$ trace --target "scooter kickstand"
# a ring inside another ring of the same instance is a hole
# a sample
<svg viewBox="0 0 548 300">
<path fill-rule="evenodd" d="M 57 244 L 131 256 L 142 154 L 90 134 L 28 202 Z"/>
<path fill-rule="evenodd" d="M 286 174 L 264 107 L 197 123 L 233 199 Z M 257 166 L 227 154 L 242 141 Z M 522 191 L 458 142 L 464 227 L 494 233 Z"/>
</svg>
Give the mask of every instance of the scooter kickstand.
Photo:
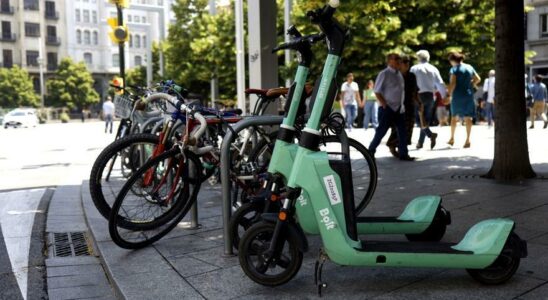
<svg viewBox="0 0 548 300">
<path fill-rule="evenodd" d="M 317 286 L 319 298 L 320 297 L 322 296 L 322 288 L 326 288 L 327 287 L 327 283 L 323 282 L 322 279 L 322 274 L 323 266 L 328 257 L 323 250 L 324 249 L 320 249 L 318 259 L 316 260 L 315 267 L 314 277 L 315 285 Z"/>
</svg>

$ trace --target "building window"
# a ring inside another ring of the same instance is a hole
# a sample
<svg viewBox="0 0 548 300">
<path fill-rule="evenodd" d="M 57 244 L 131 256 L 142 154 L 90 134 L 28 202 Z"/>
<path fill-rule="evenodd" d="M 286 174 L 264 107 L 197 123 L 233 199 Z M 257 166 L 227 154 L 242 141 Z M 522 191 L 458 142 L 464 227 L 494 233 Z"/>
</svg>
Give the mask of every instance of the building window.
<svg viewBox="0 0 548 300">
<path fill-rule="evenodd" d="M 85 29 L 83 36 L 83 41 L 85 45 L 89 45 L 91 44 L 91 40 L 90 31 L 86 30 Z"/>
<path fill-rule="evenodd" d="M 39 1 L 37 0 L 24 0 L 24 9 L 27 10 L 39 10 Z"/>
<path fill-rule="evenodd" d="M 76 32 L 76 36 L 77 44 L 81 44 L 82 42 L 82 33 L 80 29 L 79 28 Z"/>
<path fill-rule="evenodd" d="M 93 33 L 93 43 L 94 45 L 98 45 L 98 33 L 99 32 L 95 31 Z"/>
<path fill-rule="evenodd" d="M 548 37 L 548 14 L 543 14 L 541 15 L 540 16 L 540 21 L 541 29 L 540 34 L 541 32 L 541 37 Z"/>
<path fill-rule="evenodd" d="M 12 50 L 4 49 L 3 52 L 3 67 L 6 68 L 11 68 L 13 65 L 13 54 Z"/>
<path fill-rule="evenodd" d="M 84 61 L 86 65 L 91 66 L 93 63 L 92 53 L 86 52 L 88 53 L 84 53 Z"/>
<path fill-rule="evenodd" d="M 39 55 L 39 51 L 26 51 L 26 58 L 27 66 L 37 66 L 39 65 L 38 60 Z"/>
<path fill-rule="evenodd" d="M 76 22 L 81 22 L 81 13 L 80 9 L 76 9 L 75 12 L 75 16 Z"/>
<path fill-rule="evenodd" d="M 142 64 L 142 57 L 140 56 L 135 56 L 134 61 L 135 66 L 141 66 Z"/>
<path fill-rule="evenodd" d="M 30 37 L 40 37 L 40 24 L 38 23 L 27 23 L 26 21 L 25 26 L 25 36 Z"/>
<path fill-rule="evenodd" d="M 58 57 L 57 53 L 53 52 L 48 52 L 47 55 L 47 69 L 50 71 L 56 70 L 58 65 Z"/>
<path fill-rule="evenodd" d="M 129 37 L 129 47 L 132 48 L 133 48 L 133 35 L 130 34 Z"/>
<path fill-rule="evenodd" d="M 120 65 L 120 59 L 119 54 L 113 54 L 112 57 L 112 63 L 113 67 L 119 67 Z"/>
<path fill-rule="evenodd" d="M 97 11 L 92 11 L 92 19 L 94 24 L 97 24 L 98 22 L 97 15 Z"/>
<path fill-rule="evenodd" d="M 140 48 L 141 46 L 141 37 L 139 35 L 135 35 L 134 38 L 134 44 L 135 48 Z"/>
<path fill-rule="evenodd" d="M 83 20 L 85 23 L 89 23 L 90 21 L 90 11 L 88 10 L 84 10 L 83 13 Z"/>
<path fill-rule="evenodd" d="M 134 15 L 134 22 L 136 23 L 140 23 L 140 16 L 136 15 L 135 17 Z"/>
<path fill-rule="evenodd" d="M 142 39 L 142 43 L 144 48 L 147 48 L 147 39 L 146 35 L 143 35 Z"/>
<path fill-rule="evenodd" d="M 58 18 L 58 14 L 56 10 L 55 2 L 51 1 L 46 1 L 45 4 L 45 14 L 46 18 L 52 19 L 56 19 Z"/>
</svg>

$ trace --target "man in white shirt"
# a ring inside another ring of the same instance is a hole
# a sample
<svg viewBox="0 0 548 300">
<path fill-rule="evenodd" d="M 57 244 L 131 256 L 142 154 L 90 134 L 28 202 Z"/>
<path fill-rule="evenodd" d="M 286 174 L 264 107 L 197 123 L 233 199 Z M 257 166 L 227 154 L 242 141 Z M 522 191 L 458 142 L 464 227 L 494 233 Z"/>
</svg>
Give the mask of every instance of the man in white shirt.
<svg viewBox="0 0 548 300">
<path fill-rule="evenodd" d="M 430 55 L 427 50 L 419 50 L 416 54 L 419 60 L 419 63 L 413 66 L 410 70 L 416 76 L 419 89 L 419 98 L 423 105 L 424 109 L 423 114 L 426 127 L 421 130 L 419 140 L 416 147 L 419 149 L 423 147 L 425 137 L 429 137 L 431 141 L 431 149 L 433 149 L 436 143 L 437 134 L 432 132 L 429 127 L 434 112 L 435 104 L 434 94 L 436 90 L 440 92 L 442 98 L 446 98 L 446 89 L 442 78 L 439 71 L 436 67 L 429 63 Z"/>
<path fill-rule="evenodd" d="M 484 109 L 486 118 L 488 122 L 488 126 L 491 127 L 494 119 L 495 107 L 495 70 L 489 70 L 489 76 L 484 82 L 483 89 L 484 93 L 487 93 L 487 98 L 483 100 L 485 100 L 485 105 Z"/>
<path fill-rule="evenodd" d="M 105 122 L 105 133 L 106 133 L 108 129 L 110 125 L 110 133 L 112 134 L 113 123 L 113 119 L 115 111 L 115 107 L 110 96 L 107 96 L 106 100 L 103 104 L 102 111 L 103 109 L 103 115 Z"/>
<path fill-rule="evenodd" d="M 341 91 L 341 99 L 345 113 L 346 123 L 347 128 L 351 129 L 357 114 L 357 107 L 359 102 L 361 102 L 359 91 L 359 86 L 354 80 L 353 74 L 349 73 L 346 77 L 347 81 L 342 84 Z"/>
<path fill-rule="evenodd" d="M 404 91 L 404 79 L 402 75 L 399 71 L 399 66 L 401 62 L 401 58 L 398 54 L 392 53 L 387 56 L 387 68 L 380 72 L 375 82 L 374 90 L 379 104 L 378 115 L 378 120 L 379 124 L 376 130 L 375 135 L 369 147 L 369 151 L 374 155 L 378 146 L 392 124 L 395 123 L 398 135 L 398 145 L 400 160 L 409 161 L 415 160 L 408 155 L 407 140 L 407 135 L 405 123 Z"/>
</svg>

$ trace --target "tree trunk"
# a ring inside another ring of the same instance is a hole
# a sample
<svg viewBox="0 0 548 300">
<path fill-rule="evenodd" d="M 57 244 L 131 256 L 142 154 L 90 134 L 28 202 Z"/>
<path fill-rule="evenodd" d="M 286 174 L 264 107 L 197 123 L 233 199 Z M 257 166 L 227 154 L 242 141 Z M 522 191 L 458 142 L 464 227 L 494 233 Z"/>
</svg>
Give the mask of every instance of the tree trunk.
<svg viewBox="0 0 548 300">
<path fill-rule="evenodd" d="M 496 101 L 495 134 L 495 153 L 492 166 L 486 177 L 501 180 L 509 180 L 531 178 L 536 176 L 529 161 L 526 121 L 526 113 L 524 89 L 524 75 L 525 71 L 524 60 L 524 40 L 523 19 L 524 5 L 523 1 L 513 0 L 495 0 L 495 25 L 496 39 L 495 43 L 496 63 L 496 86 L 495 97 Z"/>
</svg>

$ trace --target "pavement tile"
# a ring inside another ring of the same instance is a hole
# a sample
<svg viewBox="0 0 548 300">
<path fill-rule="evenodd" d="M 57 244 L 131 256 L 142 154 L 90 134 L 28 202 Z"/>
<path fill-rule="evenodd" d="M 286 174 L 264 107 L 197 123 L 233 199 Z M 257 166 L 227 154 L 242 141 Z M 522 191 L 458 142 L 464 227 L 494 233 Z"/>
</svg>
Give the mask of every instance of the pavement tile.
<svg viewBox="0 0 548 300">
<path fill-rule="evenodd" d="M 517 298 L 517 300 L 539 300 L 544 299 L 544 300 L 548 299 L 548 282 L 545 282 L 545 283 L 522 295 Z"/>
<path fill-rule="evenodd" d="M 544 235 L 539 236 L 530 240 L 530 243 L 540 244 L 543 245 L 548 246 L 548 234 L 544 234 Z"/>
<path fill-rule="evenodd" d="M 67 266 L 82 265 L 99 265 L 100 263 L 98 259 L 98 258 L 91 256 L 82 256 L 80 257 L 61 257 L 47 258 L 45 261 L 46 266 L 49 267 Z"/>
<path fill-rule="evenodd" d="M 139 273 L 145 273 L 156 272 L 161 273 L 171 269 L 171 268 L 167 263 L 154 248 L 150 247 L 138 250 L 128 250 L 120 248 L 112 242 L 98 242 L 97 244 L 102 256 L 112 275 L 116 281 L 126 276 Z"/>
<path fill-rule="evenodd" d="M 265 293 L 268 295 L 276 295 L 277 292 L 273 288 L 265 287 L 255 283 L 248 279 L 239 266 L 236 266 L 228 268 L 222 269 L 195 276 L 188 277 L 187 281 L 207 299 L 226 299 L 239 297 L 245 295 L 260 293 Z"/>
<path fill-rule="evenodd" d="M 108 281 L 104 273 L 93 273 L 89 274 L 84 274 L 67 276 L 49 277 L 47 281 L 48 290 L 62 288 L 76 287 L 87 286 L 94 286 L 97 288 L 110 288 Z"/>
<path fill-rule="evenodd" d="M 163 239 L 159 241 L 154 244 L 154 248 L 158 250 L 163 256 L 168 257 L 180 256 L 189 253 L 201 250 L 204 250 L 221 245 L 219 242 L 209 241 L 203 238 L 193 235 L 186 236 L 168 239 Z"/>
<path fill-rule="evenodd" d="M 425 279 L 395 290 L 375 298 L 380 300 L 385 299 L 395 300 L 400 299 L 460 299 L 474 300 L 473 299 L 483 300 L 494 299 L 492 300 L 513 299 L 543 282 L 537 279 L 518 275 L 503 285 L 491 286 L 482 285 L 468 276 L 464 270 L 450 270 L 435 276 L 429 277 Z"/>
<path fill-rule="evenodd" d="M 50 299 L 62 300 L 67 299 L 72 299 L 93 298 L 107 296 L 113 294 L 109 286 L 95 287 L 97 286 L 80 286 L 78 287 L 73 287 L 50 289 L 48 290 L 48 294 Z"/>
<path fill-rule="evenodd" d="M 224 257 L 224 246 L 218 246 L 213 248 L 194 252 L 187 254 L 187 256 L 193 257 L 212 265 L 223 268 L 226 268 L 234 266 L 239 265 L 238 257 L 236 256 Z"/>
<path fill-rule="evenodd" d="M 528 257 L 521 260 L 519 269 L 518 270 L 518 274 L 521 274 L 525 276 L 529 276 L 548 281 L 548 245 L 544 245 L 536 244 L 532 242 L 528 242 Z"/>
<path fill-rule="evenodd" d="M 204 299 L 194 288 L 176 273 L 173 270 L 160 273 L 142 273 L 124 276 L 124 278 L 116 281 L 116 283 L 126 299 L 133 299 L 137 300 L 142 299 L 178 299 Z"/>
<path fill-rule="evenodd" d="M 103 268 L 99 265 L 76 265 L 74 266 L 69 266 L 47 267 L 47 277 L 69 276 L 73 275 L 92 274 L 97 273 L 104 274 Z"/>
<path fill-rule="evenodd" d="M 184 277 L 187 277 L 208 272 L 218 269 L 220 268 L 201 260 L 186 256 L 181 257 L 176 257 L 168 258 L 169 262 L 180 275 Z"/>
</svg>

